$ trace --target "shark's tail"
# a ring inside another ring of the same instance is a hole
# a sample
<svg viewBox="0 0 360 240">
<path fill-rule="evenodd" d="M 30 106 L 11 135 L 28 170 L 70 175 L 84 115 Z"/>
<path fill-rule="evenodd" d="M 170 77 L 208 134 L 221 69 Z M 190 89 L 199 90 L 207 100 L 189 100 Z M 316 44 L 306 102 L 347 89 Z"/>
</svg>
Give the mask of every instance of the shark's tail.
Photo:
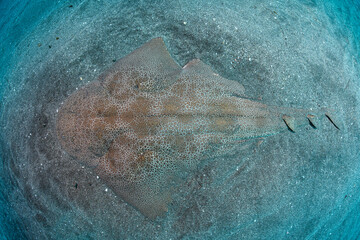
<svg viewBox="0 0 360 240">
<path fill-rule="evenodd" d="M 310 109 L 310 111 L 302 109 L 297 109 L 298 114 L 295 115 L 302 114 L 302 123 L 306 122 L 312 127 L 316 129 L 320 124 L 321 119 L 322 119 L 326 118 L 336 129 L 340 130 L 340 128 L 339 124 L 334 116 L 334 110 L 329 109 L 325 108 L 321 108 L 323 109 L 312 111 Z M 284 122 L 290 131 L 295 132 L 298 125 L 302 125 L 304 124 L 299 124 L 299 116 L 298 116 L 283 114 L 282 118 Z M 306 116 L 306 119 L 303 117 Z"/>
</svg>

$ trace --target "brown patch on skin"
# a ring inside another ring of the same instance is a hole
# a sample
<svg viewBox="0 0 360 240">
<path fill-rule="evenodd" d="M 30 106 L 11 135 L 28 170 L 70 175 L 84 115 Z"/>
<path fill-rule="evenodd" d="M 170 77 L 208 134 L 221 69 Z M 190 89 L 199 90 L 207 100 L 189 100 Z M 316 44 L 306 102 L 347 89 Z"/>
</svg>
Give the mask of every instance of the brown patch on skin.
<svg viewBox="0 0 360 240">
<path fill-rule="evenodd" d="M 152 102 L 148 99 L 143 97 L 139 97 L 135 99 L 137 100 L 131 104 L 129 110 L 134 112 L 134 116 L 147 115 L 151 114 L 150 113 L 150 106 L 152 106 Z"/>
<path fill-rule="evenodd" d="M 110 170 L 114 173 L 116 173 L 118 171 L 119 167 L 117 163 L 116 162 L 116 149 L 115 149 L 111 147 L 110 147 L 107 153 L 106 158 L 107 160 L 108 158 Z"/>
<path fill-rule="evenodd" d="M 111 125 L 117 124 L 116 123 L 116 122 L 118 118 L 118 114 L 117 107 L 113 105 L 109 107 L 108 107 L 103 114 L 104 120 L 107 123 Z"/>
<path fill-rule="evenodd" d="M 101 121 L 98 119 L 96 119 L 94 125 L 93 130 L 96 137 L 100 140 L 102 140 L 105 134 L 105 124 Z"/>
<path fill-rule="evenodd" d="M 181 114 L 183 115 L 179 115 L 178 118 L 183 124 L 187 124 L 191 123 L 192 119 L 193 121 L 193 116 L 189 114 Z"/>
<path fill-rule="evenodd" d="M 144 172 L 144 168 L 150 166 L 149 163 L 151 163 L 154 159 L 154 154 L 156 154 L 152 151 L 144 151 L 146 152 L 141 152 L 135 155 L 132 160 L 130 164 L 130 168 L 127 174 L 131 175 L 131 176 L 134 180 L 138 178 L 141 173 Z"/>
<path fill-rule="evenodd" d="M 257 128 L 263 128 L 265 125 L 266 127 L 267 121 L 268 120 L 264 117 L 256 117 L 255 119 L 254 117 L 255 125 Z"/>
<path fill-rule="evenodd" d="M 132 91 L 128 91 L 128 92 L 117 93 L 117 92 L 113 94 L 113 96 L 118 102 L 123 103 L 124 103 L 133 96 L 134 96 L 134 93 Z"/>
<path fill-rule="evenodd" d="M 183 96 L 185 91 L 185 84 L 179 84 L 179 83 L 175 85 L 171 88 L 171 91 L 174 95 L 179 96 Z"/>
<path fill-rule="evenodd" d="M 111 81 L 106 87 L 106 88 L 108 91 L 111 96 L 114 92 L 116 92 L 117 83 L 115 81 Z"/>
<path fill-rule="evenodd" d="M 138 154 L 138 157 L 136 161 L 140 166 L 142 166 L 147 162 L 151 161 L 152 159 L 152 155 L 153 157 L 154 152 L 150 151 L 144 151 L 146 152 L 142 152 Z"/>
<path fill-rule="evenodd" d="M 156 129 L 153 129 L 159 125 L 159 121 L 156 116 L 150 116 L 150 110 L 151 102 L 147 99 L 143 97 L 138 97 L 135 102 L 132 103 L 129 108 L 122 113 L 120 115 L 120 120 L 121 120 L 129 124 L 136 133 L 137 133 L 139 138 L 144 138 L 150 133 L 147 131 L 151 129 L 153 131 Z"/>
<path fill-rule="evenodd" d="M 136 162 L 142 164 L 145 162 L 146 158 L 144 155 L 144 153 L 140 153 L 137 158 Z"/>
<path fill-rule="evenodd" d="M 215 117 L 212 119 L 212 123 L 213 122 L 211 126 L 214 130 L 216 132 L 224 132 L 229 130 L 233 127 L 235 126 L 235 120 L 229 117 Z"/>
<path fill-rule="evenodd" d="M 119 83 L 123 81 L 124 81 L 124 79 L 127 73 L 126 73 L 123 71 L 117 71 L 119 72 L 115 72 L 117 73 L 113 75 L 112 83 L 113 82 Z M 119 85 L 116 86 L 119 87 Z"/>
<path fill-rule="evenodd" d="M 162 122 L 158 117 L 148 117 L 144 116 L 146 117 L 139 117 L 139 119 L 130 123 L 138 137 L 141 139 L 146 137 L 150 135 L 155 135 L 157 132 Z"/>
<path fill-rule="evenodd" d="M 97 116 L 102 117 L 103 115 L 104 109 L 106 109 L 108 103 L 109 105 L 109 102 L 108 101 L 103 99 L 99 99 L 99 100 L 95 102 L 94 106 Z"/>
<path fill-rule="evenodd" d="M 225 115 L 233 115 L 240 116 L 244 114 L 235 104 L 227 99 L 223 99 L 223 100 L 219 102 L 215 102 L 209 105 L 209 109 L 208 114 L 211 115 L 218 115 L 216 114 Z"/>
<path fill-rule="evenodd" d="M 134 88 L 141 91 L 147 91 L 152 89 L 153 87 L 153 82 L 145 75 L 143 75 L 136 71 L 133 71 L 131 74 L 131 79 L 135 80 L 134 81 Z"/>
<path fill-rule="evenodd" d="M 193 82 L 191 83 L 189 88 L 192 89 L 197 89 L 197 84 L 196 84 Z"/>
<path fill-rule="evenodd" d="M 166 99 L 163 104 L 163 114 L 169 115 L 178 114 L 182 107 L 181 104 L 181 99 L 176 97 L 172 97 L 167 99 Z"/>
<path fill-rule="evenodd" d="M 134 117 L 135 119 L 135 113 L 132 109 L 128 109 L 126 110 L 120 114 L 120 120 L 121 120 L 129 124 L 132 124 L 133 122 Z"/>
</svg>

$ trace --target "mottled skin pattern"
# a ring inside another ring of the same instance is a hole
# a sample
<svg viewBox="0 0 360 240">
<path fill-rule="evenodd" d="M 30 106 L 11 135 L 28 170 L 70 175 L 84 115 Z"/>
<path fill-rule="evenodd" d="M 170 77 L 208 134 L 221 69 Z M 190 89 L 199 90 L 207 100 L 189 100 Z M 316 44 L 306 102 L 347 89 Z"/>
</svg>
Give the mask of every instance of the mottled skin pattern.
<svg viewBox="0 0 360 240">
<path fill-rule="evenodd" d="M 212 71 L 209 66 L 196 59 L 181 68 L 171 58 L 161 38 L 155 38 L 119 61 L 111 68 L 100 76 L 98 80 L 73 93 L 60 108 L 57 120 L 57 133 L 60 142 L 65 151 L 78 160 L 93 168 L 103 181 L 116 193 L 146 216 L 153 219 L 167 211 L 167 206 L 171 199 L 171 193 L 181 179 L 203 160 L 229 153 L 241 142 L 248 139 L 268 136 L 309 122 L 306 110 L 299 110 L 271 107 L 246 98 L 242 85 L 237 82 L 225 79 Z M 287 116 L 288 112 L 292 113 L 293 117 Z"/>
</svg>

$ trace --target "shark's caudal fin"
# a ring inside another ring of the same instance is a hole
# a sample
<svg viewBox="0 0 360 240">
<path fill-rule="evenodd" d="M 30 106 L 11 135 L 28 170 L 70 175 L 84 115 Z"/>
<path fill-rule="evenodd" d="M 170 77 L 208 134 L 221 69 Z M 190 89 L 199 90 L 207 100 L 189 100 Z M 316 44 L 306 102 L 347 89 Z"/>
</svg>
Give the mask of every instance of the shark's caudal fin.
<svg viewBox="0 0 360 240">
<path fill-rule="evenodd" d="M 340 130 L 340 129 L 339 125 L 335 119 L 336 119 L 331 113 L 327 112 L 326 111 L 325 115 L 327 118 L 334 126 L 336 128 L 339 130 Z"/>
</svg>

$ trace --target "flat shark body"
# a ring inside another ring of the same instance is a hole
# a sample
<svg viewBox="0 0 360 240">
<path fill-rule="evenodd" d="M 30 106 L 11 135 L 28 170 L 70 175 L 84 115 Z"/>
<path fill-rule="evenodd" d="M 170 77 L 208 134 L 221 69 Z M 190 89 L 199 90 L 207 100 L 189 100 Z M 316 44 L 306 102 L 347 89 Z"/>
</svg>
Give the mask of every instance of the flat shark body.
<svg viewBox="0 0 360 240">
<path fill-rule="evenodd" d="M 73 93 L 60 108 L 57 118 L 57 132 L 59 141 L 64 150 L 79 161 L 91 167 L 114 192 L 146 216 L 152 219 L 165 213 L 170 202 L 172 193 L 181 179 L 204 160 L 229 153 L 241 143 L 250 139 L 266 137 L 287 130 L 295 131 L 298 126 L 311 124 L 314 128 L 317 121 L 314 114 L 306 110 L 270 106 L 247 98 L 244 92 L 244 87 L 238 82 L 226 79 L 213 72 L 210 67 L 197 59 L 192 60 L 182 68 L 172 59 L 162 39 L 155 38 L 121 59 L 95 81 Z"/>
</svg>

